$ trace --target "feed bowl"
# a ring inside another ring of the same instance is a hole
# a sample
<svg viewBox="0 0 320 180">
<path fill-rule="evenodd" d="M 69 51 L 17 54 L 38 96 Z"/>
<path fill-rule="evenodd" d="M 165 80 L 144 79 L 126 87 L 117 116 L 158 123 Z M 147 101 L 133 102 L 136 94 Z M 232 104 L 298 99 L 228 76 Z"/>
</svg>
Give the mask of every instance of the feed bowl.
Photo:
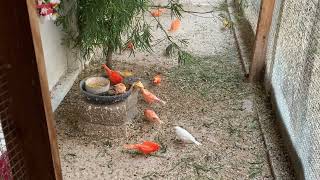
<svg viewBox="0 0 320 180">
<path fill-rule="evenodd" d="M 108 91 L 110 87 L 110 82 L 107 78 L 101 77 L 90 77 L 85 80 L 85 89 L 90 93 L 95 94 L 99 94 L 104 93 Z"/>
<path fill-rule="evenodd" d="M 123 101 L 128 98 L 131 94 L 133 90 L 133 86 L 130 87 L 125 93 L 117 95 L 110 96 L 105 93 L 97 94 L 93 94 L 89 92 L 85 89 L 85 80 L 82 80 L 80 83 L 80 90 L 82 94 L 86 97 L 86 99 L 94 103 L 103 104 L 112 104 Z"/>
</svg>

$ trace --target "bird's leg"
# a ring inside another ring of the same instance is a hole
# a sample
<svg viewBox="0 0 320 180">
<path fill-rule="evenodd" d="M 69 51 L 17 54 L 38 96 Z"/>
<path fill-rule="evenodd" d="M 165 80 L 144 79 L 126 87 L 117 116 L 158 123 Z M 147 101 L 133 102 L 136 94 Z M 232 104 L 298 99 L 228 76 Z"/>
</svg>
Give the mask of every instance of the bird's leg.
<svg viewBox="0 0 320 180">
<path fill-rule="evenodd" d="M 186 143 L 184 141 L 180 140 L 176 140 L 178 144 L 179 144 L 183 147 L 186 147 Z"/>
<path fill-rule="evenodd" d="M 186 147 L 186 143 L 182 141 L 181 140 L 182 147 Z"/>
</svg>

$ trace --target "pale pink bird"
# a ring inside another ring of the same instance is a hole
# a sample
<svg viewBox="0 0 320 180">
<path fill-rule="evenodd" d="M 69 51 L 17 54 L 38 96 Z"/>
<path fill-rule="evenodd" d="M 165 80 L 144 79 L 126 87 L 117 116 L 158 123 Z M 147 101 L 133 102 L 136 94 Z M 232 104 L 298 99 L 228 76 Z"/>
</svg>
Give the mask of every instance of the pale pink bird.
<svg viewBox="0 0 320 180">
<path fill-rule="evenodd" d="M 144 114 L 145 117 L 148 121 L 153 122 L 160 124 L 164 123 L 162 122 L 164 121 L 161 121 L 157 114 L 152 110 L 150 109 L 145 109 Z"/>
<path fill-rule="evenodd" d="M 146 102 L 150 104 L 153 103 L 158 102 L 163 104 L 164 106 L 166 103 L 166 102 L 160 99 L 156 96 L 146 89 L 142 88 L 141 90 L 143 97 Z"/>
<path fill-rule="evenodd" d="M 170 28 L 168 31 L 171 32 L 175 32 L 180 28 L 181 22 L 179 19 L 176 19 L 172 21 Z"/>
</svg>

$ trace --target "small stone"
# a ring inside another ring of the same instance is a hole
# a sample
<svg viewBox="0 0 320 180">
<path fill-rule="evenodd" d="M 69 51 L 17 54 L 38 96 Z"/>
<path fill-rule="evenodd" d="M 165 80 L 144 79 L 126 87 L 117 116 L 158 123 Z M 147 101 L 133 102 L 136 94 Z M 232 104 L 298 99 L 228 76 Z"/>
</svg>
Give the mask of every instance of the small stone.
<svg viewBox="0 0 320 180">
<path fill-rule="evenodd" d="M 248 112 L 253 112 L 253 102 L 250 100 L 244 100 L 242 105 L 242 109 Z"/>
</svg>

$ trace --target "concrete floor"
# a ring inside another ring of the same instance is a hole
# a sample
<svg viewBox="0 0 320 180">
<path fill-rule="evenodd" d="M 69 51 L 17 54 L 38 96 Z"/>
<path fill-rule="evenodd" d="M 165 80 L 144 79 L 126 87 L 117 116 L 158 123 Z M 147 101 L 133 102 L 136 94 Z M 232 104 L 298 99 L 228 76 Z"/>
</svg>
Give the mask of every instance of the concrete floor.
<svg viewBox="0 0 320 180">
<path fill-rule="evenodd" d="M 82 97 L 78 89 L 78 81 L 87 76 L 101 72 L 100 65 L 94 63 L 85 71 L 81 75 L 56 112 L 57 126 L 64 179 L 293 179 L 292 172 L 282 141 L 276 129 L 275 120 L 270 109 L 267 99 L 259 89 L 244 82 L 244 75 L 238 58 L 238 54 L 233 35 L 230 29 L 224 28 L 222 15 L 227 15 L 222 10 L 213 14 L 206 14 L 201 17 L 189 14 L 184 15 L 181 28 L 177 33 L 171 34 L 176 38 L 188 38 L 190 43 L 187 49 L 195 58 L 193 63 L 183 67 L 177 68 L 177 61 L 163 56 L 163 51 L 168 42 L 163 42 L 156 45 L 154 53 L 137 52 L 135 57 L 128 57 L 126 53 L 116 56 L 116 68 L 120 70 L 127 69 L 133 70 L 145 83 L 146 87 L 169 103 L 165 106 L 152 106 L 165 124 L 159 127 L 144 121 L 141 113 L 133 120 L 128 128 L 129 135 L 117 138 L 89 137 L 82 134 L 73 125 L 79 121 L 71 110 L 77 106 L 76 99 Z M 162 150 L 155 156 L 147 157 L 135 154 L 131 154 L 123 150 L 123 144 L 140 142 L 144 140 L 154 140 L 162 144 Z M 174 133 L 172 129 L 173 125 L 181 125 L 191 132 L 203 144 L 200 148 L 193 145 L 182 146 L 176 142 Z M 218 7 L 225 2 L 221 0 L 200 1 L 185 1 L 185 8 L 196 11 L 209 11 L 214 6 Z M 152 87 L 149 81 L 155 73 L 161 71 L 165 77 L 164 83 L 159 87 Z M 148 106 L 140 99 L 137 108 L 141 111 Z M 168 13 L 163 19 L 164 25 L 169 26 L 171 20 Z M 155 39 L 161 37 L 161 31 L 155 30 Z"/>
</svg>

